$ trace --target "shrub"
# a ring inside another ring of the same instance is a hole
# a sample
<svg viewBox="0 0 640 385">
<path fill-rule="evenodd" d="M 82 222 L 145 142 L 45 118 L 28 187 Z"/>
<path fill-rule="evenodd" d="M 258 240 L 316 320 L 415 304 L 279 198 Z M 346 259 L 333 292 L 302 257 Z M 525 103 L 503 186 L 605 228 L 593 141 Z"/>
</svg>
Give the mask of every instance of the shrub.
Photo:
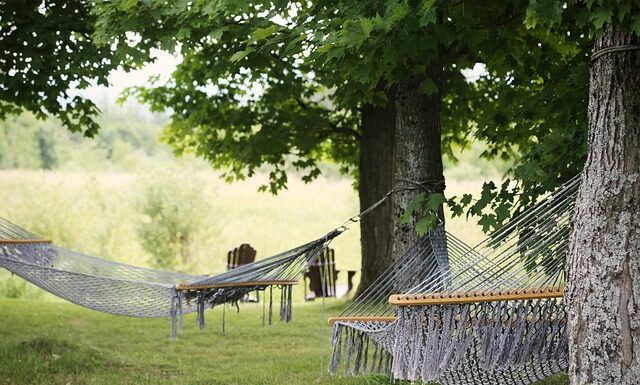
<svg viewBox="0 0 640 385">
<path fill-rule="evenodd" d="M 156 175 L 145 186 L 142 195 L 142 199 L 139 205 L 144 221 L 138 226 L 138 234 L 141 245 L 151 256 L 152 266 L 162 269 L 173 270 L 179 267 L 186 268 L 193 262 L 194 242 L 203 227 L 203 219 L 207 214 L 207 205 L 198 186 L 197 180 L 176 173 Z"/>
</svg>

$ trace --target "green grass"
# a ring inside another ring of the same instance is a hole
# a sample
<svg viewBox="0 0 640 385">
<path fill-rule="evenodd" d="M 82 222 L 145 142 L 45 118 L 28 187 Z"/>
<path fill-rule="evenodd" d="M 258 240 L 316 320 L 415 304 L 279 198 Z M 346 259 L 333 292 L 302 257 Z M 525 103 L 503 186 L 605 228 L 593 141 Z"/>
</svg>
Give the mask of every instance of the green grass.
<svg viewBox="0 0 640 385">
<path fill-rule="evenodd" d="M 239 314 L 228 307 L 226 314 L 226 336 L 221 336 L 221 313 L 219 309 L 207 313 L 207 328 L 202 332 L 198 330 L 193 314 L 186 317 L 184 331 L 176 341 L 168 338 L 169 324 L 167 319 L 137 319 L 114 316 L 91 311 L 70 304 L 58 302 L 0 299 L 0 384 L 72 384 L 179 384 L 183 385 L 230 384 L 386 384 L 390 381 L 381 377 L 359 377 L 329 376 L 320 361 L 321 341 L 326 356 L 329 351 L 329 331 L 327 327 L 321 340 L 321 309 L 319 303 L 294 303 L 294 322 L 287 324 L 276 322 L 270 326 L 261 327 L 262 306 L 244 304 Z M 344 304 L 327 300 L 327 314 L 338 313 Z M 566 385 L 566 377 L 561 375 L 537 385 Z"/>
<path fill-rule="evenodd" d="M 66 248 L 103 258 L 140 266 L 151 266 L 152 255 L 141 247 L 138 231 L 145 218 L 140 209 L 144 187 L 148 182 L 166 183 L 168 191 L 174 191 L 171 174 L 188 175 L 187 181 L 178 179 L 179 185 L 205 202 L 205 207 L 200 211 L 202 224 L 193 236 L 190 248 L 192 261 L 189 266 L 181 266 L 178 270 L 201 274 L 215 274 L 226 270 L 226 253 L 243 242 L 250 243 L 257 251 L 258 259 L 298 246 L 318 237 L 343 223 L 359 211 L 357 194 L 348 178 L 335 176 L 321 178 L 308 185 L 293 177 L 288 189 L 276 196 L 258 192 L 258 187 L 267 180 L 263 173 L 249 180 L 232 184 L 222 182 L 218 174 L 210 170 L 192 170 L 189 165 L 174 165 L 165 170 L 162 163 L 157 169 L 148 169 L 146 173 L 82 172 L 12 170 L 0 170 L 0 215 Z M 333 241 L 331 246 L 336 249 L 337 269 L 360 270 L 360 236 L 358 224 L 351 224 L 349 230 Z M 26 287 L 19 278 L 10 278 L 6 272 L 0 270 L 0 297 L 43 298 L 42 292 Z M 479 226 L 460 217 L 447 220 L 447 229 L 471 245 L 484 238 Z M 448 193 L 453 195 L 480 190 L 481 179 L 451 180 L 447 182 Z M 346 285 L 346 274 L 339 277 L 339 284 Z M 360 277 L 357 273 L 354 284 L 358 284 Z"/>
<path fill-rule="evenodd" d="M 107 385 L 132 384 L 388 384 L 390 380 L 379 377 L 352 378 L 326 375 L 327 356 L 321 366 L 321 349 L 328 357 L 330 329 L 326 328 L 321 341 L 321 309 L 319 304 L 301 304 L 302 290 L 295 290 L 294 323 L 261 327 L 261 306 L 245 304 L 239 314 L 228 308 L 226 336 L 221 336 L 221 310 L 208 311 L 206 331 L 199 332 L 193 315 L 186 316 L 185 332 L 175 341 L 168 339 L 169 323 L 167 319 L 151 320 L 125 318 L 98 313 L 59 301 L 36 301 L 23 298 L 53 298 L 19 279 L 0 269 L 0 296 L 19 297 L 24 299 L 0 299 L 0 385 L 17 384 L 103 384 Z M 68 248 L 109 259 L 149 267 L 151 255 L 141 247 L 137 229 L 145 219 L 140 210 L 146 183 L 161 181 L 184 188 L 195 186 L 196 195 L 205 201 L 202 229 L 193 238 L 193 262 L 180 270 L 207 274 L 225 271 L 226 251 L 248 241 L 258 250 L 259 259 L 312 240 L 339 225 L 359 211 L 357 196 L 350 179 L 330 173 L 310 184 L 301 183 L 298 176 L 292 175 L 288 188 L 277 196 L 257 192 L 259 186 L 267 181 L 265 173 L 235 184 L 224 184 L 216 172 L 190 161 L 156 160 L 138 163 L 126 171 L 109 171 L 103 167 L 69 168 L 54 171 L 0 170 L 0 214 Z M 482 181 L 498 173 L 497 168 L 480 164 L 472 151 L 458 165 L 447 170 L 447 195 L 479 191 Z M 360 269 L 359 226 L 353 224 L 350 230 L 333 241 L 339 269 Z M 478 226 L 461 218 L 447 219 L 447 229 L 471 245 L 484 237 Z M 327 314 L 337 314 L 345 306 L 342 302 L 328 301 Z M 189 184 L 171 183 L 171 175 L 186 175 Z M 543 382 L 547 385 L 567 384 L 565 375 Z"/>
</svg>

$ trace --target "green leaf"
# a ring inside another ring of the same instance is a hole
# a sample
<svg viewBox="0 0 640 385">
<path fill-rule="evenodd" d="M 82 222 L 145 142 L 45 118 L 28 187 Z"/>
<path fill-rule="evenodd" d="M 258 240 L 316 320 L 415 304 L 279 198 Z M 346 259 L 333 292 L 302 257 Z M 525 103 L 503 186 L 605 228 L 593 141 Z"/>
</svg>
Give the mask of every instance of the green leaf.
<svg viewBox="0 0 640 385">
<path fill-rule="evenodd" d="M 510 215 L 509 205 L 507 204 L 500 204 L 495 210 L 496 216 L 496 220 L 498 225 L 502 224 Z"/>
<path fill-rule="evenodd" d="M 255 51 L 255 49 L 251 47 L 247 47 L 245 50 L 236 52 L 231 56 L 230 61 L 236 63 L 243 59 L 244 58 L 249 54 Z"/>
<path fill-rule="evenodd" d="M 425 206 L 427 210 L 434 212 L 438 212 L 443 203 L 446 201 L 444 194 L 440 193 L 431 193 L 428 198 Z"/>
<path fill-rule="evenodd" d="M 622 21 L 626 19 L 627 16 L 630 12 L 632 5 L 630 0 L 626 0 L 628 1 L 621 1 L 619 4 L 617 12 L 617 17 L 618 21 Z"/>
<path fill-rule="evenodd" d="M 462 216 L 464 212 L 462 205 L 458 204 L 454 199 L 450 199 L 446 202 L 451 212 L 452 217 Z"/>
<path fill-rule="evenodd" d="M 376 15 L 374 18 L 370 19 L 372 23 L 373 27 L 373 29 L 386 29 L 386 21 L 378 14 L 376 14 Z"/>
<path fill-rule="evenodd" d="M 368 38 L 371 31 L 372 26 L 370 21 L 363 23 L 361 19 L 360 21 L 347 21 L 344 25 L 343 29 L 341 32 L 341 40 L 342 44 L 347 46 L 354 47 L 358 47 Z"/>
<path fill-rule="evenodd" d="M 604 24 L 611 23 L 613 15 L 613 8 L 609 7 L 599 7 L 592 11 L 592 21 L 594 26 L 597 30 L 601 30 Z"/>
<path fill-rule="evenodd" d="M 409 203 L 406 209 L 402 215 L 400 219 L 403 224 L 409 223 L 416 212 L 421 211 L 422 207 L 426 197 L 426 193 L 420 193 Z"/>
<path fill-rule="evenodd" d="M 437 20 L 437 8 L 435 0 L 426 0 L 421 8 L 420 21 L 420 26 L 425 27 L 431 24 L 435 24 Z"/>
<path fill-rule="evenodd" d="M 179 29 L 176 35 L 176 38 L 181 40 L 187 38 L 189 38 L 191 35 L 191 29 L 186 27 L 184 27 Z"/>
<path fill-rule="evenodd" d="M 384 16 L 387 21 L 387 28 L 392 28 L 396 24 L 402 21 L 409 14 L 410 8 L 409 4 L 405 1 L 400 2 L 392 1 L 387 3 L 387 9 Z"/>
<path fill-rule="evenodd" d="M 492 227 L 496 227 L 497 223 L 495 219 L 492 215 L 486 214 L 479 219 L 478 224 L 482 226 L 483 232 L 488 232 Z"/>
<path fill-rule="evenodd" d="M 120 4 L 120 8 L 125 11 L 128 11 L 136 7 L 138 3 L 138 0 L 125 0 Z"/>
<path fill-rule="evenodd" d="M 528 28 L 533 29 L 539 24 L 546 26 L 553 26 L 560 23 L 562 16 L 562 2 L 558 0 L 531 0 L 526 10 L 525 25 Z"/>
<path fill-rule="evenodd" d="M 254 31 L 251 35 L 252 39 L 253 42 L 262 40 L 278 31 L 280 27 L 275 24 L 265 28 L 259 28 Z"/>
<path fill-rule="evenodd" d="M 373 23 L 370 19 L 364 18 L 360 20 L 361 27 L 366 38 L 368 38 L 370 36 L 371 32 L 373 29 Z"/>
<path fill-rule="evenodd" d="M 496 187 L 493 182 L 486 182 L 483 184 L 482 191 L 480 197 L 474 206 L 477 210 L 481 211 L 483 209 L 494 199 L 497 194 L 495 193 Z"/>
<path fill-rule="evenodd" d="M 303 41 L 307 38 L 307 34 L 303 32 L 298 36 L 290 41 L 287 45 L 283 53 L 287 54 L 294 51 L 299 48 L 299 43 Z"/>
<path fill-rule="evenodd" d="M 210 32 L 209 35 L 212 39 L 214 39 L 218 41 L 223 37 L 224 31 L 225 33 L 228 29 L 228 27 L 219 27 L 221 28 L 217 28 Z"/>
<path fill-rule="evenodd" d="M 419 91 L 426 95 L 431 95 L 437 91 L 437 87 L 436 85 L 431 78 L 427 77 L 419 84 Z"/>
<path fill-rule="evenodd" d="M 463 194 L 462 198 L 461 199 L 461 204 L 465 206 L 469 205 L 473 199 L 471 194 Z"/>
<path fill-rule="evenodd" d="M 437 218 L 435 214 L 430 214 L 422 217 L 416 224 L 416 231 L 420 236 L 424 236 L 428 230 L 436 228 L 438 223 Z"/>
<path fill-rule="evenodd" d="M 640 13 L 633 17 L 631 24 L 631 26 L 633 30 L 637 36 L 640 36 Z"/>
</svg>

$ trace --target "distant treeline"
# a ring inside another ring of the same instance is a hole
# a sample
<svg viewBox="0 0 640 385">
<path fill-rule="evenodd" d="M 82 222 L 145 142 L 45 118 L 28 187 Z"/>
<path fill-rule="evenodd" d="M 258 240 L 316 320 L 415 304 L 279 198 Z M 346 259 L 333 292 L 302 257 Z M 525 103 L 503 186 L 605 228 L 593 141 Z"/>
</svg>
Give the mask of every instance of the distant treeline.
<svg viewBox="0 0 640 385">
<path fill-rule="evenodd" d="M 87 138 L 70 132 L 54 119 L 40 120 L 29 114 L 10 116 L 5 120 L 0 122 L 0 169 L 47 169 L 96 170 L 109 169 L 128 170 L 140 166 L 140 161 L 161 158 L 167 159 L 172 157 L 169 147 L 158 140 L 166 121 L 160 117 L 145 115 L 130 110 L 114 112 L 105 111 L 100 118 L 101 130 L 94 138 Z"/>
<path fill-rule="evenodd" d="M 111 170 L 124 171 L 135 171 L 149 166 L 149 162 L 163 162 L 174 164 L 176 160 L 169 146 L 161 141 L 162 132 L 169 119 L 165 117 L 135 110 L 131 107 L 127 110 L 111 106 L 104 109 L 99 121 L 102 128 L 94 138 L 87 138 L 70 132 L 54 119 L 39 120 L 30 114 L 9 117 L 0 123 L 0 169 L 25 169 L 103 171 Z M 471 142 L 466 149 L 457 149 L 455 153 L 456 161 L 445 157 L 445 168 L 449 177 L 456 179 L 499 176 L 506 172 L 511 163 L 501 160 L 488 161 L 479 155 L 486 149 L 485 143 Z M 335 178 L 339 176 L 339 167 L 328 160 L 321 168 L 325 177 Z M 196 162 L 202 167 L 204 162 Z M 194 162 L 191 157 L 187 162 Z"/>
</svg>

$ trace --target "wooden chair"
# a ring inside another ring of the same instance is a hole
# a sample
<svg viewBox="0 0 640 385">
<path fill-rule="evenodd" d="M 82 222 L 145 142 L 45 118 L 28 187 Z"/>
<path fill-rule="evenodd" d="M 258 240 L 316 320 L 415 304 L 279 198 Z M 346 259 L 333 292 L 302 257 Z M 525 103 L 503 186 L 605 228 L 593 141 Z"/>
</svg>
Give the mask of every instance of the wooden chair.
<svg viewBox="0 0 640 385">
<path fill-rule="evenodd" d="M 244 243 L 239 246 L 228 252 L 227 259 L 227 269 L 232 270 L 241 266 L 255 262 L 257 251 L 248 244 Z M 251 295 L 246 295 L 243 301 L 248 302 L 259 302 L 259 292 L 256 292 L 255 297 L 249 296 Z"/>
<path fill-rule="evenodd" d="M 305 300 L 309 301 L 316 298 L 329 297 L 337 297 L 338 293 L 336 289 L 336 283 L 338 276 L 341 271 L 336 269 L 335 256 L 335 250 L 330 248 L 324 248 L 314 263 L 310 264 L 304 276 Z M 344 270 L 347 274 L 347 290 L 345 294 L 350 292 L 353 287 L 353 281 L 356 271 L 350 270 Z"/>
<path fill-rule="evenodd" d="M 314 298 L 331 297 L 336 297 L 336 282 L 338 273 L 335 267 L 335 250 L 330 248 L 324 248 L 321 253 L 314 262 L 309 265 L 307 270 L 304 275 L 305 279 L 305 300 L 313 300 Z M 307 285 L 310 290 L 312 295 L 308 295 L 307 290 Z M 306 280 L 308 279 L 309 281 L 308 286 Z"/>
<path fill-rule="evenodd" d="M 257 253 L 249 244 L 244 243 L 239 246 L 228 252 L 227 261 L 227 269 L 232 270 L 240 266 L 255 262 L 254 261 Z"/>
</svg>

